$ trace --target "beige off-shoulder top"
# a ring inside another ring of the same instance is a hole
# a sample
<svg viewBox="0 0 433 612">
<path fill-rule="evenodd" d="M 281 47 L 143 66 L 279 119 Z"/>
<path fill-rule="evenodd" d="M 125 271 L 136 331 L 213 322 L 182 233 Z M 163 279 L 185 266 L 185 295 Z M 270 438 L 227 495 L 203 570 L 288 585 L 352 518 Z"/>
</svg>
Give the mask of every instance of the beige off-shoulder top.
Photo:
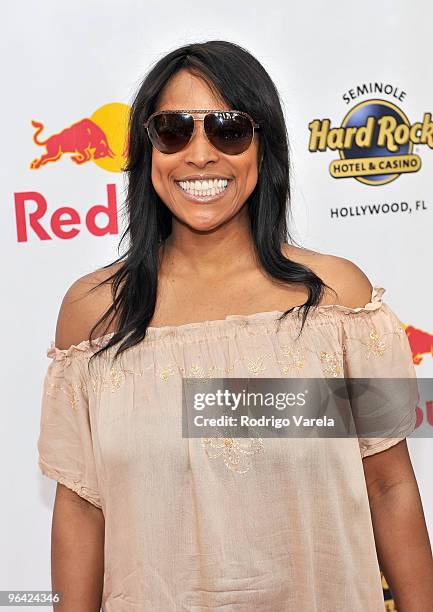
<svg viewBox="0 0 433 612">
<path fill-rule="evenodd" d="M 203 612 L 213 610 L 228 612 L 337 612 L 349 610 L 383 612 L 384 603 L 362 462 L 362 458 L 392 446 L 414 430 L 417 396 L 408 401 L 406 416 L 398 437 L 264 439 L 231 438 L 218 445 L 217 440 L 181 437 L 181 377 L 416 377 L 410 347 L 400 320 L 382 298 L 385 288 L 374 286 L 369 304 L 356 308 L 325 304 L 310 312 L 299 340 L 300 320 L 295 311 L 276 329 L 275 321 L 280 312 L 273 311 L 181 325 L 149 328 L 145 339 L 121 355 L 121 361 L 113 367 L 109 359 L 116 347 L 93 360 L 89 374 L 87 364 L 92 351 L 87 340 L 62 351 L 51 344 L 46 353 L 51 360 L 44 380 L 38 446 L 40 471 L 66 486 L 102 510 L 105 518 L 105 568 L 103 598 L 103 612 Z M 102 346 L 112 334 L 98 338 L 95 347 Z"/>
</svg>

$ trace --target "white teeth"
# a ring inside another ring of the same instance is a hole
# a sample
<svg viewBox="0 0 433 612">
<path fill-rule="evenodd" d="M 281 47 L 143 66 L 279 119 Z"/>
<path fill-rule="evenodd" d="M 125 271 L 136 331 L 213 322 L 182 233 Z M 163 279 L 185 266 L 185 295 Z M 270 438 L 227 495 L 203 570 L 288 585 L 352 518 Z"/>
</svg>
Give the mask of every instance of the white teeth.
<svg viewBox="0 0 433 612">
<path fill-rule="evenodd" d="M 182 189 L 193 195 L 208 196 L 215 195 L 222 192 L 227 187 L 228 183 L 228 179 L 207 179 L 209 180 L 199 181 L 201 180 L 182 181 L 178 182 Z"/>
</svg>

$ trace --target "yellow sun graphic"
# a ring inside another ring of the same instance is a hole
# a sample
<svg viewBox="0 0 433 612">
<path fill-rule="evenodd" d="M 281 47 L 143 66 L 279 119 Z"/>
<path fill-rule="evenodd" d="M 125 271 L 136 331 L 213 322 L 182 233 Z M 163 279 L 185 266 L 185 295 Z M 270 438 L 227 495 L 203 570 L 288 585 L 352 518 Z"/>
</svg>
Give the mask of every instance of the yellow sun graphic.
<svg viewBox="0 0 433 612">
<path fill-rule="evenodd" d="M 112 102 L 100 107 L 89 117 L 105 132 L 108 142 L 108 144 L 113 154 L 113 158 L 108 156 L 93 160 L 95 164 L 104 169 L 111 172 L 121 172 L 126 160 L 125 156 L 127 144 L 127 128 L 130 111 L 130 107 L 124 103 Z"/>
</svg>

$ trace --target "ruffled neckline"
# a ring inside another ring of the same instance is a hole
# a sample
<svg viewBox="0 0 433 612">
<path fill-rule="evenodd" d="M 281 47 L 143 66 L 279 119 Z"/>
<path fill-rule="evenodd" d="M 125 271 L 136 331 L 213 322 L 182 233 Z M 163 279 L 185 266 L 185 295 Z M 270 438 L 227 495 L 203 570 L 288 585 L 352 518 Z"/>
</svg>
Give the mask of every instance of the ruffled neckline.
<svg viewBox="0 0 433 612">
<path fill-rule="evenodd" d="M 157 326 L 151 326 L 147 328 L 145 340 L 154 340 L 169 336 L 180 336 L 189 332 L 193 333 L 205 329 L 220 328 L 224 326 L 240 325 L 254 325 L 266 323 L 277 319 L 284 311 L 273 310 L 246 314 L 230 314 L 222 319 L 208 320 L 177 325 Z M 380 309 L 384 303 L 382 297 L 386 290 L 383 286 L 373 286 L 370 300 L 365 306 L 353 308 L 337 304 L 320 305 L 310 311 L 308 317 L 320 316 L 320 314 L 334 311 L 349 315 L 359 313 L 368 313 Z M 115 332 L 111 332 L 93 339 L 91 348 L 89 340 L 83 340 L 78 344 L 72 345 L 67 349 L 60 349 L 55 346 L 53 339 L 47 351 L 47 357 L 65 358 L 76 352 L 80 353 L 93 352 L 106 344 Z M 286 321 L 295 313 L 299 311 L 302 305 L 293 308 L 292 312 L 287 316 Z"/>
</svg>

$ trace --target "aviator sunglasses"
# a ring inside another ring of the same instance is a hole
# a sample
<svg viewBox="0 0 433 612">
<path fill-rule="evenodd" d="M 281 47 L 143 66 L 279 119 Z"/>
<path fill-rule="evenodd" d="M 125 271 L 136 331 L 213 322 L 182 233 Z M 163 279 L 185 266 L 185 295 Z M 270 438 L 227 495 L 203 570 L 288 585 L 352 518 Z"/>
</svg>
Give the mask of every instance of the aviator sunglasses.
<svg viewBox="0 0 433 612">
<path fill-rule="evenodd" d="M 210 144 L 224 154 L 237 155 L 246 151 L 253 141 L 254 131 L 260 127 L 246 112 L 234 110 L 211 110 L 170 110 L 158 111 L 150 115 L 144 126 L 147 130 L 150 141 L 157 150 L 165 154 L 174 154 L 185 148 L 193 136 L 195 121 L 203 121 L 205 135 Z M 201 118 L 194 118 L 192 113 L 206 114 Z"/>
</svg>

